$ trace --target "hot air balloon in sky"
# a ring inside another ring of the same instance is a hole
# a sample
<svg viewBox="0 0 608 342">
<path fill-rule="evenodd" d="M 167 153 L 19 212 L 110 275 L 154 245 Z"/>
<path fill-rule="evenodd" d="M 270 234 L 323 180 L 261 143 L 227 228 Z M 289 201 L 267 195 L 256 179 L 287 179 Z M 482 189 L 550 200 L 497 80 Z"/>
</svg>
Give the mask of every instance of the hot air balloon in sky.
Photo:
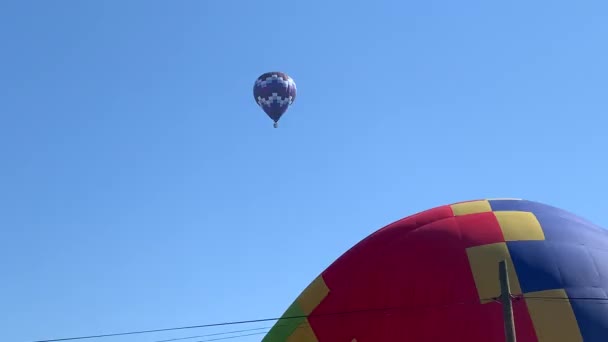
<svg viewBox="0 0 608 342">
<path fill-rule="evenodd" d="M 263 342 L 318 342 L 461 341 L 478 342 L 505 341 L 505 331 L 500 293 L 498 263 L 504 259 L 507 265 L 517 342 L 545 341 L 549 342 L 608 341 L 608 231 L 569 212 L 537 202 L 513 199 L 494 199 L 463 202 L 437 207 L 397 221 L 375 232 L 347 251 L 318 276 L 295 300 L 265 337 Z"/>
<path fill-rule="evenodd" d="M 258 77 L 254 85 L 253 92 L 254 98 L 257 103 L 262 109 L 274 122 L 274 127 L 278 127 L 278 121 L 294 102 L 296 97 L 296 85 L 292 78 L 283 72 L 267 72 Z"/>
</svg>

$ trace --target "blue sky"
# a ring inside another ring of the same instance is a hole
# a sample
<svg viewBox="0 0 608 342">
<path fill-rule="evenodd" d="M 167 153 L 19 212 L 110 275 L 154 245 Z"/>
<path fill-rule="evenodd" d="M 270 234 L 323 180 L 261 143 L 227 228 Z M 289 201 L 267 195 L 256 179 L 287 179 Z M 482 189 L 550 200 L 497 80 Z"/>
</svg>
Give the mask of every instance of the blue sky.
<svg viewBox="0 0 608 342">
<path fill-rule="evenodd" d="M 221 1 L 16 1 L 0 2 L 0 138 L 1 316 L 0 341 L 21 341 L 277 317 L 318 273 L 355 243 L 382 226 L 416 212 L 449 202 L 488 197 L 519 197 L 559 206 L 608 227 L 605 211 L 608 170 L 606 124 L 608 80 L 606 2 L 526 1 L 325 2 Z M 298 99 L 276 129 L 252 99 L 252 85 L 258 74 L 273 70 L 286 71 L 298 84 Z M 269 326 L 260 324 L 103 339 L 109 341 L 153 342 L 162 339 Z M 260 341 L 262 335 L 233 340 Z"/>
</svg>

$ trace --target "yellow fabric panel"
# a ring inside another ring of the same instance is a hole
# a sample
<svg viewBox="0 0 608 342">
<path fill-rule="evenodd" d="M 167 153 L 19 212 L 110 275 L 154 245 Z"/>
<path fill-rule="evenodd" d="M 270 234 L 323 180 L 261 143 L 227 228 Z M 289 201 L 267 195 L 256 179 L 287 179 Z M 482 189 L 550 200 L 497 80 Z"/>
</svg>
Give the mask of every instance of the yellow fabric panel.
<svg viewBox="0 0 608 342">
<path fill-rule="evenodd" d="M 576 318 L 565 290 L 561 289 L 555 289 L 536 292 L 526 293 L 524 296 L 539 342 L 544 342 L 563 341 L 574 342 L 583 341 Z M 541 299 L 538 297 L 549 297 L 552 299 Z"/>
<path fill-rule="evenodd" d="M 544 240 L 545 238 L 541 225 L 534 214 L 530 212 L 510 211 L 498 211 L 494 213 L 498 221 L 506 241 L 535 240 Z"/>
<path fill-rule="evenodd" d="M 286 342 L 319 342 L 311 327 L 307 319 L 300 324 L 286 340 Z"/>
<path fill-rule="evenodd" d="M 490 204 L 487 200 L 482 200 L 478 201 L 467 202 L 452 204 L 451 208 L 455 216 L 459 216 L 478 213 L 488 212 L 492 211 Z"/>
<path fill-rule="evenodd" d="M 297 299 L 297 301 L 300 307 L 305 314 L 305 315 L 309 315 L 321 302 L 328 294 L 329 290 L 324 281 L 322 276 L 318 276 L 300 295 Z"/>
<path fill-rule="evenodd" d="M 287 309 L 281 317 L 281 319 L 277 321 L 264 338 L 261 342 L 285 342 L 288 336 L 292 334 L 298 327 L 300 325 L 306 321 L 305 315 L 299 305 L 295 300 Z"/>
<path fill-rule="evenodd" d="M 500 260 L 506 260 L 511 294 L 521 294 L 521 288 L 506 244 L 505 242 L 491 244 L 467 248 L 467 253 L 471 270 L 473 274 L 479 297 L 482 303 L 492 302 L 492 298 L 500 297 L 499 271 L 498 270 Z"/>
</svg>

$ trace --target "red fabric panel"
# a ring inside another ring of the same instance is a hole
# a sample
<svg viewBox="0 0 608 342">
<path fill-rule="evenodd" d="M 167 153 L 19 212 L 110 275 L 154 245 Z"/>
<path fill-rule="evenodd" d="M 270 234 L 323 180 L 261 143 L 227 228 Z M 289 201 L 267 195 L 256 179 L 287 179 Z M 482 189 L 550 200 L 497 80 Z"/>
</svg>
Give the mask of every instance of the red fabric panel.
<svg viewBox="0 0 608 342">
<path fill-rule="evenodd" d="M 505 241 L 501 228 L 497 219 L 493 212 L 481 213 L 454 217 L 461 228 L 463 243 L 462 247 L 465 248 L 503 242 Z"/>
</svg>

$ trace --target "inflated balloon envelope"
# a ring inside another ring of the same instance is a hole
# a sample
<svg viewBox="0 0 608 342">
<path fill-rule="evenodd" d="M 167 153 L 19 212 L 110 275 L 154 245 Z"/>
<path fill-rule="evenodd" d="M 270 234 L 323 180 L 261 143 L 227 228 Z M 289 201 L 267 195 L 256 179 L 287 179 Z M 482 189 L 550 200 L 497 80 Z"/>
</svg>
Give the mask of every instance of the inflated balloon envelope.
<svg viewBox="0 0 608 342">
<path fill-rule="evenodd" d="M 437 207 L 402 219 L 375 232 L 347 251 L 318 276 L 299 296 L 265 337 L 264 342 L 300 341 L 321 342 L 470 341 L 505 341 L 502 305 L 497 299 L 500 295 L 498 262 L 505 259 L 507 264 L 517 342 L 546 341 L 551 342 L 608 341 L 608 231 L 569 212 L 541 203 L 515 199 L 491 199 L 470 201 Z"/>
<path fill-rule="evenodd" d="M 258 105 L 274 122 L 274 128 L 278 127 L 278 122 L 285 113 L 294 102 L 296 98 L 297 92 L 296 85 L 292 78 L 283 72 L 267 72 L 258 77 L 254 84 L 253 91 L 253 95 Z"/>
</svg>

